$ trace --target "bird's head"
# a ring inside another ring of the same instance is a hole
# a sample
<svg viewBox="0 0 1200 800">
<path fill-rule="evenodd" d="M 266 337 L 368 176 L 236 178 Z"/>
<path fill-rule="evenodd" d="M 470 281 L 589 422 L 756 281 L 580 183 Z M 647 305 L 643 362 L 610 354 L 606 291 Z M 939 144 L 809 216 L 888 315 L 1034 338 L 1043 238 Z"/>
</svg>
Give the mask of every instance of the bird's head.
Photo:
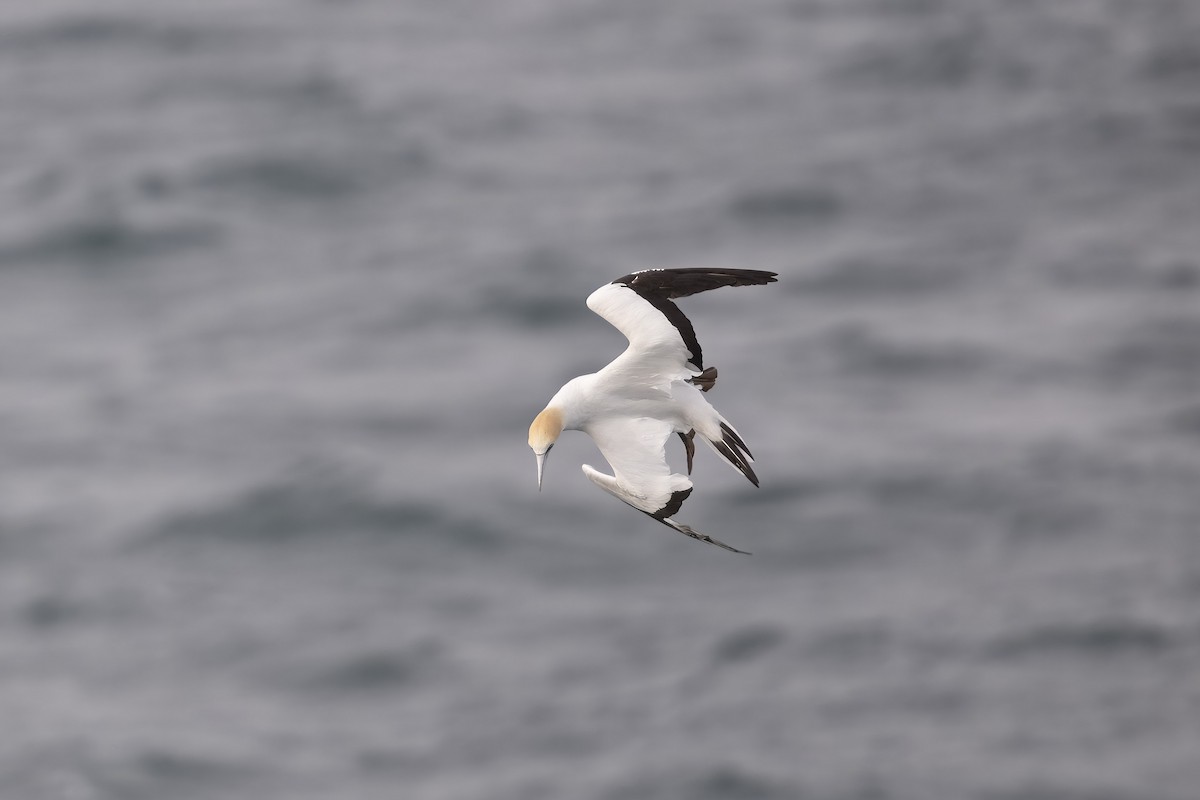
<svg viewBox="0 0 1200 800">
<path fill-rule="evenodd" d="M 544 463 L 547 455 L 561 433 L 564 425 L 564 418 L 561 409 L 550 405 L 537 415 L 531 425 L 529 431 L 528 442 L 537 459 L 537 475 L 539 491 L 542 484 Z"/>
</svg>

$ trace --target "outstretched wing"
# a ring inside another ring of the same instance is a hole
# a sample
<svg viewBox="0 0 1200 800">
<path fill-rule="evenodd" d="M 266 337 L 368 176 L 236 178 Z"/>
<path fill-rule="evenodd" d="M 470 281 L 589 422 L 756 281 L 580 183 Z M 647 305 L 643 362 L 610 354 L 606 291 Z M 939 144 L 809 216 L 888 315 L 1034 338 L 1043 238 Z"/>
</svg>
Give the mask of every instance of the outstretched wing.
<svg viewBox="0 0 1200 800">
<path fill-rule="evenodd" d="M 587 300 L 587 306 L 623 333 L 640 357 L 661 361 L 663 366 L 676 363 L 676 374 L 686 371 L 693 373 L 703 370 L 703 355 L 692 324 L 671 300 L 725 286 L 761 285 L 776 281 L 776 273 L 758 270 L 711 268 L 646 269 L 626 275 L 595 291 Z"/>
<path fill-rule="evenodd" d="M 647 417 L 624 417 L 597 421 L 587 426 L 586 432 L 590 435 L 613 470 L 616 492 L 609 486 L 602 486 L 636 508 L 652 516 L 668 517 L 677 512 L 683 501 L 692 490 L 692 482 L 685 476 L 673 472 L 666 459 L 665 444 L 674 430 L 670 422 Z"/>
<path fill-rule="evenodd" d="M 745 553 L 714 538 L 697 532 L 688 526 L 672 519 L 693 490 L 692 482 L 684 475 L 672 472 L 665 455 L 665 443 L 673 431 L 671 423 L 646 417 L 613 419 L 590 424 L 586 431 L 594 440 L 613 470 L 613 475 L 604 474 L 585 464 L 582 468 L 585 475 L 604 490 L 631 506 L 685 535 L 734 552 Z"/>
</svg>

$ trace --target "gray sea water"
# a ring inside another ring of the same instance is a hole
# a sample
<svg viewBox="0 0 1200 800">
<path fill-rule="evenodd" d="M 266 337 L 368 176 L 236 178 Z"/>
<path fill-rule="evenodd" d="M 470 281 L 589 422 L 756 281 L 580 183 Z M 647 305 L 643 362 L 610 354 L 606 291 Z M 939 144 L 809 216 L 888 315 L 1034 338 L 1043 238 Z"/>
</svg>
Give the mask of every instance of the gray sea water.
<svg viewBox="0 0 1200 800">
<path fill-rule="evenodd" d="M 53 0 L 0 6 L 0 798 L 22 800 L 437 798 L 636 800 L 1193 800 L 1200 795 L 1200 6 L 1190 0 L 661 0 L 510 0 L 503 2 Z M 721 379 L 711 397 L 757 455 L 758 491 L 702 448 L 682 520 L 755 554 L 739 557 L 679 536 L 595 490 L 578 467 L 604 462 L 582 433 L 562 438 L 538 493 L 527 423 L 564 380 L 607 363 L 624 341 L 582 304 L 590 290 L 636 268 L 699 265 L 777 270 L 780 283 L 690 297 L 682 303 Z"/>
</svg>

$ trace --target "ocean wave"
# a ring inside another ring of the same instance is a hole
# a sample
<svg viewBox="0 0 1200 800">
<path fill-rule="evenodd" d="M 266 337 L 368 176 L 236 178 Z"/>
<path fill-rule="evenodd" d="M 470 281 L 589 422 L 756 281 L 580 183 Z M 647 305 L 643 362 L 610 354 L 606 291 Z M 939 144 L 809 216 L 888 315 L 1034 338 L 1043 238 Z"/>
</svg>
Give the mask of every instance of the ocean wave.
<svg viewBox="0 0 1200 800">
<path fill-rule="evenodd" d="M 1111 251 L 1106 253 L 1087 251 L 1072 259 L 1050 264 L 1046 270 L 1055 284 L 1072 288 L 1078 287 L 1102 290 L 1158 289 L 1170 292 L 1185 292 L 1200 289 L 1200 263 L 1185 259 L 1169 259 L 1146 264 L 1139 263 L 1136 255 L 1131 253 L 1115 259 Z"/>
<path fill-rule="evenodd" d="M 1192 153 L 1200 150 L 1200 104 L 1193 101 L 1178 101 L 1166 105 L 1161 112 L 1164 130 L 1165 143 L 1171 148 L 1184 153 Z"/>
<path fill-rule="evenodd" d="M 1143 76 L 1151 80 L 1171 83 L 1178 82 L 1194 86 L 1200 79 L 1200 47 L 1194 42 L 1167 43 L 1149 50 L 1143 57 L 1140 69 Z"/>
<path fill-rule="evenodd" d="M 144 798 L 170 796 L 231 796 L 226 793 L 236 789 L 248 790 L 255 779 L 268 771 L 266 761 L 254 761 L 243 755 L 217 751 L 207 748 L 165 743 L 104 748 L 86 746 L 80 737 L 72 736 L 59 741 L 44 742 L 26 749 L 21 758 L 9 761 L 4 772 L 5 791 L 21 797 Z"/>
<path fill-rule="evenodd" d="M 291 685 L 303 692 L 311 691 L 340 693 L 351 692 L 389 691 L 408 686 L 425 677 L 437 675 L 444 664 L 444 650 L 437 641 L 426 640 L 414 643 L 406 649 L 368 650 L 345 654 L 321 664 L 317 659 L 304 659 L 303 664 L 288 668 L 289 675 L 283 676 L 283 683 Z"/>
<path fill-rule="evenodd" d="M 728 205 L 729 211 L 735 218 L 752 223 L 767 224 L 826 223 L 835 219 L 843 213 L 843 204 L 841 198 L 831 190 L 823 188 L 797 186 L 793 187 L 763 188 L 746 191 L 733 198 Z"/>
<path fill-rule="evenodd" d="M 440 542 L 487 548 L 497 543 L 497 534 L 480 523 L 454 515 L 438 505 L 424 501 L 379 499 L 352 485 L 336 481 L 321 482 L 302 479 L 258 487 L 205 508 L 180 512 L 160 520 L 142 537 L 144 542 L 196 541 L 267 545 L 305 541 L 341 540 L 347 535 L 366 535 L 383 538 L 431 537 Z"/>
<path fill-rule="evenodd" d="M 979 346 L 956 342 L 919 343 L 915 342 L 903 343 L 876 335 L 871 329 L 859 324 L 837 327 L 823 338 L 823 345 L 841 367 L 851 372 L 880 375 L 890 378 L 903 377 L 925 378 L 931 375 L 964 376 L 987 370 L 995 360 L 992 353 Z"/>
<path fill-rule="evenodd" d="M 755 491 L 740 492 L 730 497 L 730 504 L 752 507 L 766 530 L 789 531 L 802 526 L 804 541 L 788 545 L 797 560 L 792 567 L 846 565 L 886 556 L 897 540 L 886 533 L 904 525 L 920 536 L 936 535 L 936 530 L 960 530 L 967 524 L 974 529 L 1003 532 L 1013 543 L 1028 543 L 1041 539 L 1072 536 L 1104 524 L 1110 511 L 1097 493 L 1061 475 L 1049 474 L 1046 466 L 1023 458 L 1015 465 L 991 467 L 940 469 L 932 465 L 912 464 L 879 469 L 852 469 L 835 474 L 786 478 Z M 879 523 L 881 513 L 889 522 Z"/>
<path fill-rule="evenodd" d="M 194 179 L 195 184 L 204 188 L 285 196 L 302 196 L 339 198 L 362 189 L 364 176 L 355 174 L 344 161 L 312 154 L 263 153 L 217 160 L 200 169 Z"/>
<path fill-rule="evenodd" d="M 0 32 L 0 50 L 19 53 L 30 52 L 44 53 L 62 50 L 78 51 L 82 49 L 117 48 L 151 49 L 163 53 L 173 53 L 198 47 L 227 32 L 181 22 L 95 14 L 78 14 L 22 27 L 16 27 Z"/>
<path fill-rule="evenodd" d="M 20 609 L 21 620 L 31 627 L 37 629 L 46 629 L 55 628 L 84 616 L 91 608 L 61 594 L 47 594 L 32 599 Z"/>
<path fill-rule="evenodd" d="M 696 800 L 790 800 L 807 795 L 798 786 L 756 773 L 749 769 L 722 764 L 700 768 L 693 776 L 677 769 L 636 776 L 624 783 L 616 786 L 604 796 L 610 800 L 665 800 L 677 798 Z"/>
<path fill-rule="evenodd" d="M 960 30 L 950 32 L 922 29 L 917 36 L 905 38 L 893 30 L 891 40 L 866 43 L 852 51 L 834 71 L 834 77 L 857 84 L 912 88 L 941 88 L 956 87 L 970 83 L 989 66 L 985 60 L 989 55 L 981 29 L 965 24 Z"/>
<path fill-rule="evenodd" d="M 1163 318 L 1139 324 L 1127 330 L 1121 339 L 1101 354 L 1098 362 L 1101 376 L 1114 382 L 1125 383 L 1132 380 L 1176 385 L 1182 388 L 1200 388 L 1200 321 L 1191 316 Z"/>
<path fill-rule="evenodd" d="M 899 297 L 939 293 L 959 288 L 969 276 L 961 266 L 924 261 L 893 261 L 868 256 L 843 259 L 820 267 L 814 272 L 789 275 L 787 290 L 795 294 L 808 295 L 818 294 L 852 298 Z"/>
<path fill-rule="evenodd" d="M 877 664 L 896 644 L 894 637 L 882 624 L 843 624 L 843 625 L 818 633 L 805 643 L 805 651 L 811 658 L 826 661 L 843 667 L 860 663 L 868 663 Z"/>
<path fill-rule="evenodd" d="M 161 747 L 146 748 L 133 758 L 133 769 L 143 777 L 152 781 L 169 782 L 174 789 L 180 789 L 180 784 L 199 783 L 210 789 L 228 780 L 250 777 L 257 769 L 251 764 L 230 758 Z"/>
<path fill-rule="evenodd" d="M 1092 657 L 1127 654 L 1155 655 L 1176 647 L 1180 641 L 1175 632 L 1157 624 L 1132 620 L 1111 619 L 1088 623 L 1045 625 L 997 639 L 984 647 L 987 657 L 1002 660 L 1019 659 L 1058 655 Z"/>
<path fill-rule="evenodd" d="M 534 329 L 572 327 L 589 319 L 578 297 L 544 291 L 535 286 L 524 285 L 519 287 L 496 288 L 482 293 L 471 317 L 486 316 L 502 319 L 523 328 Z"/>
<path fill-rule="evenodd" d="M 414 146 L 392 152 L 332 152 L 310 151 L 289 152 L 277 149 L 230 155 L 211 159 L 193 171 L 188 180 L 190 184 L 200 189 L 272 200 L 315 200 L 340 201 L 401 179 L 410 179 L 425 173 L 432 161 L 423 148 Z"/>
<path fill-rule="evenodd" d="M 1138 800 L 1144 796 L 1140 791 L 1126 791 L 1106 785 L 1099 785 L 1084 778 L 1079 778 L 1073 781 L 1065 780 L 1027 779 L 1017 781 L 1017 788 L 990 789 L 979 795 L 980 800 Z M 1187 795 L 1168 795 L 1174 797 L 1183 797 Z"/>
<path fill-rule="evenodd" d="M 731 664 L 755 659 L 777 648 L 786 641 L 787 636 L 786 631 L 776 626 L 764 625 L 747 625 L 739 628 L 721 637 L 712 649 L 712 661 L 718 665 Z"/>
<path fill-rule="evenodd" d="M 1167 415 L 1167 427 L 1172 431 L 1200 439 L 1200 403 L 1176 409 Z"/>
<path fill-rule="evenodd" d="M 0 242 L 0 264 L 59 262 L 106 263 L 160 257 L 179 252 L 210 247 L 222 241 L 222 230 L 217 224 L 207 221 L 162 222 L 154 224 L 133 222 L 114 215 L 100 214 L 61 222 L 32 235 L 6 242 Z"/>
</svg>

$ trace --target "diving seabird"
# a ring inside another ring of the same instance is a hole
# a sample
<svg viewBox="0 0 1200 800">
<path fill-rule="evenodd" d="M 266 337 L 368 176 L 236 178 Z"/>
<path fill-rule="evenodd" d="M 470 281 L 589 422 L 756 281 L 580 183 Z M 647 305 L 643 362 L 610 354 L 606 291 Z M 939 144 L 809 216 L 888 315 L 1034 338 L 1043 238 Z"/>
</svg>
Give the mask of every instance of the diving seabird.
<svg viewBox="0 0 1200 800">
<path fill-rule="evenodd" d="M 594 440 L 615 474 L 607 475 L 586 464 L 581 469 L 589 479 L 617 498 L 687 536 L 733 551 L 745 553 L 673 519 L 694 486 L 687 476 L 670 471 L 664 447 L 673 432 L 684 441 L 689 476 L 694 453 L 693 438 L 697 436 L 758 487 L 748 447 L 732 425 L 713 408 L 704 397 L 717 378 L 716 368 L 704 368 L 702 351 L 690 322 L 672 301 L 678 298 L 726 286 L 762 285 L 776 281 L 776 273 L 761 270 L 686 268 L 645 270 L 626 275 L 596 290 L 587 298 L 587 306 L 618 329 L 630 341 L 626 351 L 598 372 L 574 378 L 558 391 L 530 425 L 528 442 L 536 457 L 540 491 L 546 456 L 563 430 L 582 430 Z"/>
</svg>

